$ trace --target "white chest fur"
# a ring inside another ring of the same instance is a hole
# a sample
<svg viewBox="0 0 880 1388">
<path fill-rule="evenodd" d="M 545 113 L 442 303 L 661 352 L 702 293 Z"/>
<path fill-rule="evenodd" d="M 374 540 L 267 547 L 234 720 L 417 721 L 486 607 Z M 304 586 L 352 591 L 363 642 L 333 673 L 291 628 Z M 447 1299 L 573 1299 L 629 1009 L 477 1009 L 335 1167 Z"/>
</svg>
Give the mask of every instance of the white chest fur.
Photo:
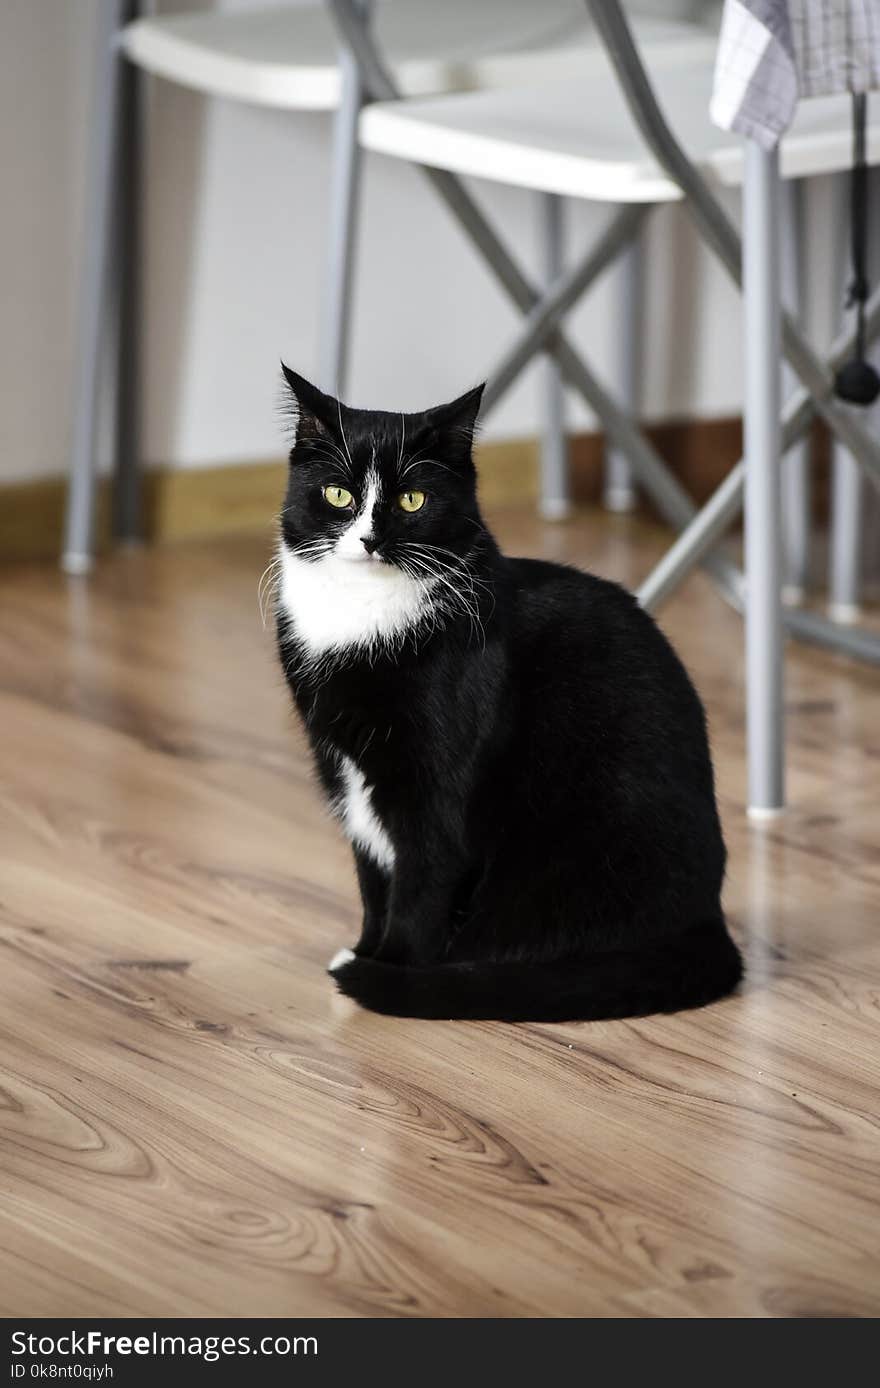
<svg viewBox="0 0 880 1388">
<path fill-rule="evenodd" d="M 343 754 L 338 754 L 343 787 L 335 807 L 347 835 L 352 842 L 385 870 L 391 870 L 395 861 L 395 852 L 392 842 L 373 808 L 370 789 L 355 762 Z"/>
<path fill-rule="evenodd" d="M 296 635 L 314 657 L 353 646 L 368 648 L 378 644 L 394 644 L 427 613 L 430 603 L 430 586 L 405 574 L 393 566 L 377 562 L 360 562 L 333 552 L 313 562 L 292 553 L 282 542 L 280 553 L 282 573 L 279 598 L 282 608 L 292 623 Z"/>
</svg>

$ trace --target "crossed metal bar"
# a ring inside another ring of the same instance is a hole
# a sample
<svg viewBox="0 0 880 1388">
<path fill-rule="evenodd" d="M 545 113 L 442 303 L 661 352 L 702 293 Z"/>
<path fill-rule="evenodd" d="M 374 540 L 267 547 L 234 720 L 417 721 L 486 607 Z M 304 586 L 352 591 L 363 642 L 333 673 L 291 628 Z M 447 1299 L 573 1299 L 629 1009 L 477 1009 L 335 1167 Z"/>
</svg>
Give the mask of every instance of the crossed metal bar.
<svg viewBox="0 0 880 1388">
<path fill-rule="evenodd" d="M 638 590 L 639 601 L 650 611 L 659 606 L 697 564 L 704 566 L 727 601 L 742 611 L 744 575 L 728 557 L 713 552 L 742 506 L 745 467 L 742 459 L 700 511 L 626 412 L 610 396 L 564 334 L 561 324 L 567 312 L 629 244 L 651 207 L 631 204 L 616 212 L 584 260 L 562 274 L 546 293 L 535 289 L 456 174 L 424 165 L 417 166 L 481 253 L 492 273 L 525 317 L 522 332 L 489 375 L 483 408 L 492 408 L 536 353 L 552 355 L 565 381 L 578 391 L 601 422 L 612 443 L 627 456 L 637 477 L 663 518 L 679 533 L 675 543 Z M 634 119 L 661 166 L 679 188 L 701 234 L 739 287 L 742 283 L 742 246 L 739 234 L 706 183 L 677 142 L 657 102 L 617 0 L 585 0 Z M 783 315 L 783 353 L 803 385 L 788 401 L 781 419 L 783 448 L 802 437 L 819 413 L 880 488 L 880 441 L 870 434 L 856 414 L 833 395 L 834 371 L 853 349 L 855 330 L 840 335 L 825 361 L 814 352 L 790 316 Z M 351 0 L 327 0 L 342 38 L 357 62 L 369 100 L 397 101 L 401 94 L 382 61 L 372 37 Z M 842 627 L 815 614 L 788 609 L 783 616 L 787 627 L 795 635 L 880 664 L 880 640 L 870 634 Z M 867 309 L 867 333 L 870 341 L 880 332 L 880 292 L 876 292 Z"/>
<path fill-rule="evenodd" d="M 745 463 L 741 458 L 692 521 L 681 531 L 676 540 L 638 590 L 639 601 L 648 610 L 655 610 L 700 560 L 701 556 L 722 538 L 741 510 L 745 480 Z M 781 452 L 785 453 L 806 434 L 816 415 L 816 403 L 807 389 L 802 387 L 793 394 L 786 404 L 781 417 Z M 856 343 L 856 326 L 839 335 L 833 344 L 828 359 L 828 366 L 833 372 L 851 356 Z M 880 288 L 874 292 L 867 306 L 866 321 L 868 335 L 871 340 L 880 332 Z"/>
</svg>

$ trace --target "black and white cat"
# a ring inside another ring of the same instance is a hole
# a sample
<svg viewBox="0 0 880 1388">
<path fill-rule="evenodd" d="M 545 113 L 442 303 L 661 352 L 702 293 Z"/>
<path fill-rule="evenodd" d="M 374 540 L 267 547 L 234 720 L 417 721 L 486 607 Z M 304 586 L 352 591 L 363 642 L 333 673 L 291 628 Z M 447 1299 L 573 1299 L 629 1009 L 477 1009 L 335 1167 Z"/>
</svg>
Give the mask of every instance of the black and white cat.
<svg viewBox="0 0 880 1388">
<path fill-rule="evenodd" d="M 741 959 L 726 929 L 719 900 L 725 861 L 702 705 L 678 658 L 651 618 L 617 585 L 561 565 L 502 556 L 479 511 L 471 443 L 482 387 L 436 409 L 408 415 L 350 409 L 285 368 L 298 422 L 281 525 L 278 639 L 284 671 L 308 733 L 322 785 L 353 847 L 364 912 L 361 938 L 353 950 L 341 950 L 329 966 L 340 990 L 373 1010 L 406 1016 L 522 1020 L 597 1019 L 707 1004 L 736 987 Z"/>
</svg>

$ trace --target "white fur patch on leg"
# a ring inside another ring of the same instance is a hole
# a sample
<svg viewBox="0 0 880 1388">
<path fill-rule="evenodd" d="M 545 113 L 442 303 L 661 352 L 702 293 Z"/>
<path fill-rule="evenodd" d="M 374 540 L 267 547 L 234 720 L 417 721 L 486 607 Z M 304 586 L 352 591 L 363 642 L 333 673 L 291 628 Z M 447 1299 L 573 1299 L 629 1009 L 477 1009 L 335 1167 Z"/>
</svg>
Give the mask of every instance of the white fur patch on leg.
<svg viewBox="0 0 880 1388">
<path fill-rule="evenodd" d="M 342 948 L 336 952 L 327 965 L 328 972 L 334 972 L 340 968 L 345 964 L 351 962 L 356 957 L 353 951 L 348 948 Z"/>
<path fill-rule="evenodd" d="M 343 790 L 336 807 L 348 838 L 370 856 L 383 870 L 390 871 L 395 862 L 395 852 L 392 842 L 372 806 L 371 791 L 362 773 L 353 760 L 342 753 L 338 753 L 343 785 Z"/>
</svg>

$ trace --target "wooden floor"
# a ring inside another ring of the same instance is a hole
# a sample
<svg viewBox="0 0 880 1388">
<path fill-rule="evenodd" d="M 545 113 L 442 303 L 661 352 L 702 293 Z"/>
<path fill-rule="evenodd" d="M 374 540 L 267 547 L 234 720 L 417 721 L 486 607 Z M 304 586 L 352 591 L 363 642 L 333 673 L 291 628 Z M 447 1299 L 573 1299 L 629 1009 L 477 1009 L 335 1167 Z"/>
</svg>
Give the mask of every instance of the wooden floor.
<svg viewBox="0 0 880 1388">
<path fill-rule="evenodd" d="M 0 1314 L 11 1315 L 272 1315 L 462 1317 L 842 1317 L 880 1314 L 880 676 L 822 654 L 790 650 L 788 693 L 791 813 L 760 832 L 744 821 L 742 630 L 700 577 L 663 614 L 708 704 L 731 861 L 725 903 L 749 963 L 741 994 L 698 1013 L 646 1020 L 560 1026 L 418 1022 L 372 1017 L 336 995 L 322 967 L 333 951 L 355 939 L 358 910 L 348 851 L 321 808 L 255 596 L 269 545 L 246 539 L 117 558 L 79 582 L 38 567 L 0 572 Z M 631 582 L 645 572 L 659 539 L 643 521 L 590 517 L 554 529 L 511 514 L 497 519 L 508 548 L 570 559 Z"/>
</svg>

